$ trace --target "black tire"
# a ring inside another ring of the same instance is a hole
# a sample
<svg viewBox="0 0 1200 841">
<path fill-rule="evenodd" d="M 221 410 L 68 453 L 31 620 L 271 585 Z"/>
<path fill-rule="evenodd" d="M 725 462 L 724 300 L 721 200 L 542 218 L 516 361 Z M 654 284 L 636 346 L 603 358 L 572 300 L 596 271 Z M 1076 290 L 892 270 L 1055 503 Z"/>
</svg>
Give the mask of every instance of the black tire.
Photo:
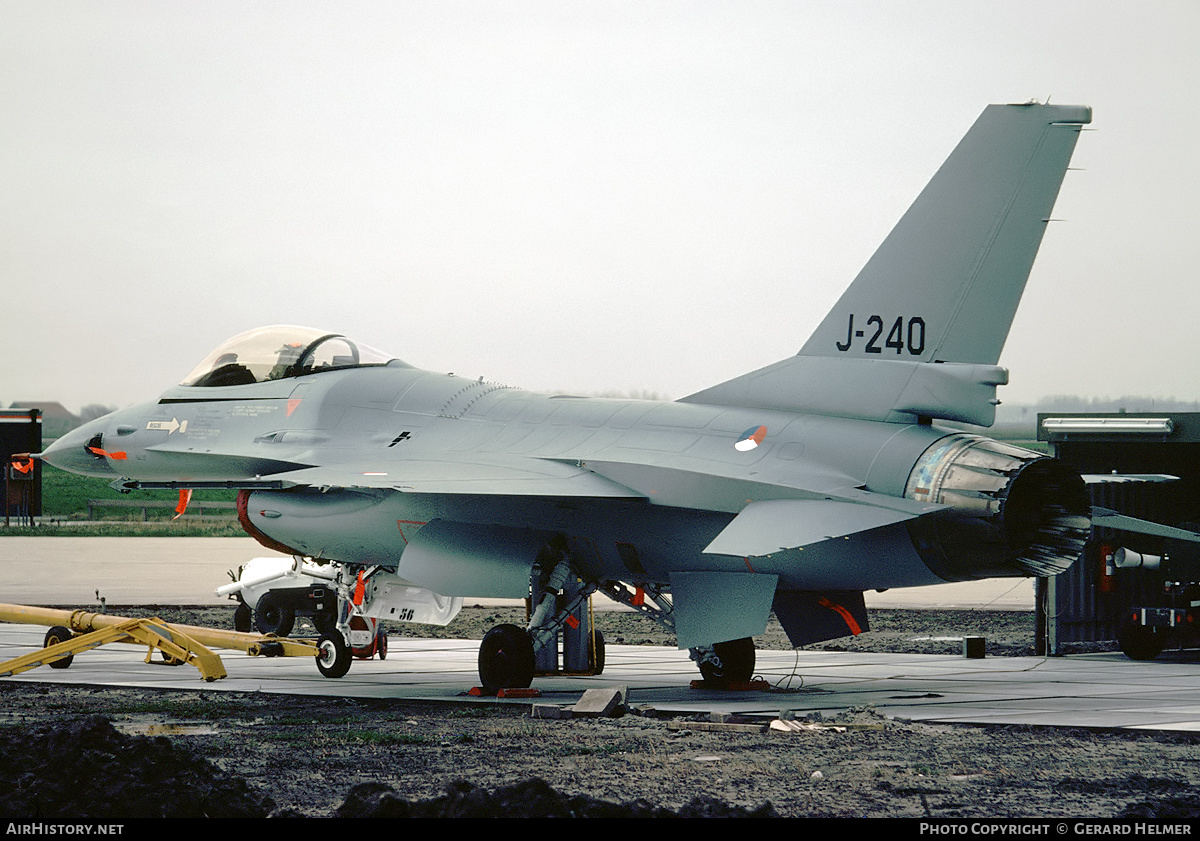
<svg viewBox="0 0 1200 841">
<path fill-rule="evenodd" d="M 72 631 L 64 626 L 53 626 L 45 634 L 43 645 L 46 647 L 69 641 L 75 637 Z M 72 654 L 48 664 L 51 669 L 66 669 L 72 664 L 74 655 Z"/>
<path fill-rule="evenodd" d="M 388 649 L 388 635 L 386 630 L 382 626 L 377 630 L 376 639 L 376 654 L 380 660 L 386 660 Z"/>
<path fill-rule="evenodd" d="M 295 615 L 292 609 L 281 604 L 278 598 L 272 592 L 268 591 L 259 600 L 254 610 L 254 623 L 259 633 L 285 637 L 289 635 L 294 627 Z"/>
<path fill-rule="evenodd" d="M 351 650 L 339 632 L 323 634 L 317 642 L 318 652 L 315 659 L 318 670 L 325 678 L 339 678 L 344 676 L 349 670 L 352 660 L 352 654 Z"/>
<path fill-rule="evenodd" d="M 1118 637 L 1118 643 L 1123 653 L 1131 659 L 1141 661 L 1153 660 L 1162 652 L 1166 644 L 1166 634 L 1154 628 L 1128 621 L 1123 628 Z"/>
<path fill-rule="evenodd" d="M 605 665 L 605 641 L 602 632 L 598 630 L 593 630 L 594 648 L 589 647 L 589 660 L 590 670 L 593 675 L 602 675 Z"/>
<path fill-rule="evenodd" d="M 480 679 L 485 690 L 491 692 L 506 688 L 528 688 L 532 682 L 535 665 L 533 645 L 529 634 L 522 628 L 508 623 L 492 628 L 485 636 L 480 646 L 478 662 Z"/>
<path fill-rule="evenodd" d="M 736 683 L 746 683 L 752 679 L 755 665 L 755 647 L 752 638 L 740 639 L 713 644 L 714 651 L 720 662 L 709 662 L 700 664 L 699 668 L 704 681 L 711 684 L 726 686 Z"/>
<path fill-rule="evenodd" d="M 331 633 L 335 631 L 337 627 L 337 620 L 335 611 L 327 611 L 314 614 L 312 618 L 313 624 L 319 634 Z"/>
<path fill-rule="evenodd" d="M 253 626 L 253 614 L 249 606 L 242 601 L 235 610 L 233 617 L 233 622 L 235 631 L 245 633 L 250 632 Z"/>
</svg>

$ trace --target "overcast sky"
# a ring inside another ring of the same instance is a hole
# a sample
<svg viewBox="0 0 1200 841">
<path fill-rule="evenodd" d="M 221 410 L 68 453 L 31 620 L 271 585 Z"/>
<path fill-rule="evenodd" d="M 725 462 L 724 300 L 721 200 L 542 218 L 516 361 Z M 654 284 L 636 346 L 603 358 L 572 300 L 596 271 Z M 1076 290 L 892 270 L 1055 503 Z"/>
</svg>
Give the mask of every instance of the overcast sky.
<svg viewBox="0 0 1200 841">
<path fill-rule="evenodd" d="M 1199 396 L 1200 62 L 1200 3 L 1037 0 L 914 2 L 560 2 L 169 2 L 0 2 L 0 282 L 4 291 L 0 399 L 124 405 L 157 397 L 225 338 L 261 324 L 296 323 L 344 333 L 418 365 L 544 391 L 650 390 L 676 398 L 794 353 L 987 103 L 1045 100 L 1094 106 L 1093 130 L 1082 135 L 1050 226 L 1001 363 L 1012 371 L 1004 402 L 1031 402 L 1047 394 Z"/>
</svg>

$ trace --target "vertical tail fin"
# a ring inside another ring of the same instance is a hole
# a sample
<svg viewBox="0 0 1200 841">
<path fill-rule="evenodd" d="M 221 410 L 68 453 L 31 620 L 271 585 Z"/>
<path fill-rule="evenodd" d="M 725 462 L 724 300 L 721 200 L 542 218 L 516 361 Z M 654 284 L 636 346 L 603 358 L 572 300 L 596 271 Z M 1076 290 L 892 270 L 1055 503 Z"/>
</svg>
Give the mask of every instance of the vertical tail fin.
<svg viewBox="0 0 1200 841">
<path fill-rule="evenodd" d="M 1028 104 L 988 106 L 801 350 L 799 355 L 898 359 L 927 362 L 959 362 L 994 365 L 999 358 L 1082 124 L 1091 122 L 1088 107 Z"/>
<path fill-rule="evenodd" d="M 995 386 L 1006 382 L 1007 373 L 996 366 L 1082 125 L 1091 122 L 1090 107 L 1030 104 L 988 106 L 796 356 L 686 397 L 686 401 L 899 421 L 935 417 L 989 425 L 994 417 Z"/>
</svg>

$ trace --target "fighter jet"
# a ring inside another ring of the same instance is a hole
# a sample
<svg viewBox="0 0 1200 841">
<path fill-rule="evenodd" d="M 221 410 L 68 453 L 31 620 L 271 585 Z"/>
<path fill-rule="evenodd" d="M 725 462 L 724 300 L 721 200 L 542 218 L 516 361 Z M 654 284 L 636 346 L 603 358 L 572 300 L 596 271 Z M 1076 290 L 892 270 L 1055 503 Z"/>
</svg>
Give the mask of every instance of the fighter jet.
<svg viewBox="0 0 1200 841">
<path fill-rule="evenodd" d="M 580 600 L 599 590 L 638 609 L 670 628 L 709 680 L 743 681 L 754 673 L 754 645 L 773 610 L 795 646 L 867 630 L 863 591 L 996 577 L 1056 575 L 1073 564 L 1089 535 L 1091 505 L 1080 475 L 1054 458 L 937 424 L 949 421 L 990 427 L 1008 372 L 997 363 L 1080 131 L 1092 119 L 1089 107 L 1029 103 L 988 106 L 798 354 L 671 402 L 532 393 L 490 381 L 422 370 L 337 333 L 285 325 L 257 329 L 230 339 L 155 401 L 116 412 L 60 438 L 41 457 L 70 472 L 113 478 L 123 489 L 236 487 L 241 525 L 264 545 L 330 569 L 340 602 L 335 626 L 321 637 L 317 666 L 329 677 L 346 673 L 354 616 L 448 623 L 467 596 L 529 598 L 533 607 L 527 627 L 501 625 L 488 634 L 479 653 L 484 687 L 530 686 L 536 654 Z"/>
</svg>

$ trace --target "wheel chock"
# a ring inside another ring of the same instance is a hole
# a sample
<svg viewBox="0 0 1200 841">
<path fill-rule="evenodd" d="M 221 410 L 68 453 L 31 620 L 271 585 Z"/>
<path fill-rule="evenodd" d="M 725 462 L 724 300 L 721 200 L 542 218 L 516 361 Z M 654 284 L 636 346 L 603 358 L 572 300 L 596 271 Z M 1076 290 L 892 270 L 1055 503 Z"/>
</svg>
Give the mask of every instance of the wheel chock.
<svg viewBox="0 0 1200 841">
<path fill-rule="evenodd" d="M 533 688 L 502 688 L 494 691 L 490 691 L 483 687 L 477 687 L 470 688 L 466 694 L 472 697 L 522 698 L 534 698 L 541 697 L 541 693 L 539 689 Z"/>
<path fill-rule="evenodd" d="M 534 698 L 541 697 L 541 693 L 539 689 L 533 688 L 509 688 L 498 690 L 496 694 L 497 698 Z"/>
<path fill-rule="evenodd" d="M 698 689 L 728 691 L 767 691 L 771 686 L 766 680 L 759 678 L 745 682 L 717 683 L 710 683 L 702 679 L 691 680 L 690 689 Z"/>
</svg>

